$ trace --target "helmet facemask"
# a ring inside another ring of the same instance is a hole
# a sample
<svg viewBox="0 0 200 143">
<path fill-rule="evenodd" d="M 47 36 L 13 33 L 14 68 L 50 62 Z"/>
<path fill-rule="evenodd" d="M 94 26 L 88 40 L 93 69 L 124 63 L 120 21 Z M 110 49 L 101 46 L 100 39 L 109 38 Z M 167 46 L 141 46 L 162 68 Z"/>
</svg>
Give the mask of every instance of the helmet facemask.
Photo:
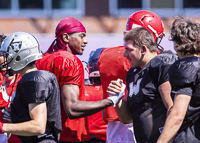
<svg viewBox="0 0 200 143">
<path fill-rule="evenodd" d="M 14 75 L 12 73 L 9 65 L 12 60 L 13 60 L 13 56 L 9 54 L 9 51 L 11 47 L 11 45 L 14 39 L 12 39 L 8 47 L 7 51 L 0 51 L 0 58 L 4 59 L 3 60 L 2 64 L 1 62 L 0 65 L 0 71 L 1 71 L 3 76 L 6 77 L 8 73 L 9 76 Z"/>
<path fill-rule="evenodd" d="M 160 44 L 162 40 L 165 35 L 166 34 L 162 33 L 157 37 L 156 41 L 157 47 L 160 52 L 158 53 L 162 53 L 164 50 L 164 49 Z"/>
</svg>

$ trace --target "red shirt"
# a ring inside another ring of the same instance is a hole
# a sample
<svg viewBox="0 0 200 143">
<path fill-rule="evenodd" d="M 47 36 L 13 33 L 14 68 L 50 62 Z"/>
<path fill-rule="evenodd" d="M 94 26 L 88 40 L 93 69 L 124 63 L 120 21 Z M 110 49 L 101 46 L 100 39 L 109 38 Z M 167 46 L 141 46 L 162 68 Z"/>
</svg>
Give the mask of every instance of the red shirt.
<svg viewBox="0 0 200 143">
<path fill-rule="evenodd" d="M 18 81 L 22 80 L 21 79 L 21 75 L 18 75 L 16 80 L 15 83 L 14 87 L 13 85 L 14 83 L 15 82 L 12 83 L 8 86 L 7 86 L 6 90 L 7 88 L 8 95 L 10 95 L 11 91 L 12 91 L 12 95 L 15 90 L 16 90 Z M 8 143 L 21 143 L 21 142 L 17 135 L 15 135 L 11 134 L 10 139 L 9 137 Z M 12 85 L 13 87 L 13 89 L 12 89 Z"/>
<path fill-rule="evenodd" d="M 22 76 L 18 75 L 16 81 L 12 83 L 6 87 L 6 90 L 8 94 L 8 96 L 11 96 L 11 98 L 13 94 L 16 89 L 18 81 L 22 78 L 20 77 Z M 17 135 L 15 135 L 11 134 L 10 139 L 9 137 L 8 143 L 21 143 L 21 142 Z M 0 74 L 0 85 L 2 85 L 5 78 L 2 74 L 1 72 Z M 0 112 L 0 121 L 5 122 L 7 121 L 3 120 L 3 114 L 4 113 Z M 8 83 L 8 80 L 7 81 Z"/>
<path fill-rule="evenodd" d="M 126 75 L 130 68 L 130 64 L 127 58 L 123 56 L 125 51 L 125 48 L 122 46 L 118 46 L 120 47 L 112 47 L 103 49 L 103 50 L 98 60 L 98 68 L 100 73 L 102 86 L 103 86 L 103 91 L 104 99 L 105 99 L 109 96 L 106 92 L 108 86 L 111 81 L 112 80 L 116 80 L 119 78 L 123 80 L 125 84 L 126 80 Z M 105 109 L 104 110 L 104 114 L 105 120 L 106 122 L 115 121 L 119 121 L 119 119 L 115 111 L 114 107 L 109 107 Z"/>
<path fill-rule="evenodd" d="M 60 88 L 62 85 L 69 84 L 74 84 L 78 86 L 80 95 L 79 96 L 79 100 L 81 100 L 85 101 L 84 76 L 84 71 L 82 63 L 79 58 L 69 52 L 65 51 L 61 51 L 57 52 L 53 52 L 55 53 L 44 55 L 43 58 L 37 61 L 36 65 L 39 70 L 46 70 L 51 72 L 55 74 L 57 78 Z M 65 112 L 61 101 L 61 106 L 62 126 L 62 131 L 60 135 L 60 141 L 71 142 L 75 141 L 74 142 L 90 140 L 89 135 L 88 123 L 87 118 L 72 119 L 74 120 L 69 119 Z"/>
<path fill-rule="evenodd" d="M 88 116 L 89 129 L 89 133 L 98 138 L 98 139 L 105 140 L 106 140 L 107 124 L 103 119 L 102 116 L 102 111 L 99 112 L 90 116 Z M 86 101 L 95 101 L 102 100 L 103 98 L 103 90 L 101 85 L 99 86 L 97 86 L 85 85 L 85 93 Z"/>
</svg>

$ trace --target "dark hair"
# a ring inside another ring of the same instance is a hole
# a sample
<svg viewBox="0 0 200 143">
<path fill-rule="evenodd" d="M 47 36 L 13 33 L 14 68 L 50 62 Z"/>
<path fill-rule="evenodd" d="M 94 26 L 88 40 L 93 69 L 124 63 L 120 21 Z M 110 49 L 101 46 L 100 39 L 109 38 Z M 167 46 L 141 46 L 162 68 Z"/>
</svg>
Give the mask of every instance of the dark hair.
<svg viewBox="0 0 200 143">
<path fill-rule="evenodd" d="M 179 16 L 174 21 L 172 25 L 170 36 L 170 40 L 174 42 L 174 47 L 175 51 L 180 53 L 183 56 L 197 54 L 200 52 L 200 25 L 192 20 L 188 18 L 184 18 Z"/>
<path fill-rule="evenodd" d="M 1 34 L 0 37 L 0 47 L 3 41 L 6 37 L 4 34 Z"/>
<path fill-rule="evenodd" d="M 139 48 L 142 48 L 143 45 L 147 46 L 150 52 L 155 52 L 157 51 L 157 47 L 153 36 L 151 32 L 145 28 L 141 27 L 139 27 L 132 29 L 132 30 L 125 34 L 124 40 L 126 41 L 131 40 L 133 41 L 133 45 Z"/>
</svg>

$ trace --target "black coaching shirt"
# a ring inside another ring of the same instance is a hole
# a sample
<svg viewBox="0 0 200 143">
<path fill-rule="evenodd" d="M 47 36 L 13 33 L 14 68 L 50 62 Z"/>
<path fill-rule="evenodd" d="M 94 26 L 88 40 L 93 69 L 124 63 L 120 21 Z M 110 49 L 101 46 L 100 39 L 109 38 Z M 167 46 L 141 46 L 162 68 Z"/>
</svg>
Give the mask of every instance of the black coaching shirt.
<svg viewBox="0 0 200 143">
<path fill-rule="evenodd" d="M 11 104 L 11 119 L 13 123 L 18 123 L 25 122 L 31 120 L 31 118 L 29 114 L 29 110 L 28 105 L 31 103 L 41 103 L 46 102 L 47 110 L 47 119 L 46 130 L 44 134 L 43 135 L 26 137 L 28 136 L 19 136 L 19 137 L 22 142 L 35 143 L 41 141 L 45 139 L 52 139 L 56 141 L 60 140 L 59 139 L 59 134 L 61 131 L 61 121 L 60 100 L 60 92 L 58 83 L 55 75 L 47 71 L 39 70 L 25 74 L 17 85 L 16 94 L 12 103 Z"/>
<path fill-rule="evenodd" d="M 126 77 L 128 93 L 127 103 L 132 115 L 133 120 L 134 132 L 136 139 L 137 143 L 155 143 L 160 135 L 160 131 L 164 125 L 166 118 L 166 114 L 167 110 L 164 105 L 158 90 L 159 86 L 168 81 L 168 69 L 171 65 L 173 63 L 177 60 L 177 56 L 169 53 L 164 53 L 166 54 L 161 54 L 153 58 L 143 69 L 133 68 L 129 70 Z"/>
<path fill-rule="evenodd" d="M 182 125 L 178 133 L 173 142 L 176 143 L 200 143 L 200 117 L 199 119 L 200 113 L 200 58 L 195 56 L 191 56 L 179 60 L 174 63 L 169 69 L 169 80 L 172 86 L 172 93 L 183 94 L 187 96 L 191 96 L 191 100 L 187 109 L 186 115 Z"/>
</svg>

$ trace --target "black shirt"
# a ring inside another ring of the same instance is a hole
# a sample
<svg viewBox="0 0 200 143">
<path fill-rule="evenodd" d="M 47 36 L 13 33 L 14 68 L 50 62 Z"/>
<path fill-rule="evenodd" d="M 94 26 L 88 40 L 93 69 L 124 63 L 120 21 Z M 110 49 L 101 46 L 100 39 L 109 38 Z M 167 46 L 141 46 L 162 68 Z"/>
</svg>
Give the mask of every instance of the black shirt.
<svg viewBox="0 0 200 143">
<path fill-rule="evenodd" d="M 156 142 L 160 134 L 160 131 L 164 125 L 165 122 L 167 109 L 165 107 L 162 101 L 158 88 L 160 85 L 168 81 L 168 76 L 167 71 L 171 64 L 177 60 L 177 56 L 173 54 L 164 53 L 166 54 L 161 54 L 152 59 L 143 69 L 135 68 L 130 69 L 126 77 L 128 92 L 129 95 L 127 99 L 127 103 L 132 115 L 134 128 L 134 132 L 136 139 L 137 143 L 152 143 Z"/>
<path fill-rule="evenodd" d="M 172 93 L 183 94 L 187 96 L 191 96 L 191 100 L 187 109 L 186 115 L 182 125 L 177 135 L 174 140 L 174 143 L 180 143 L 178 142 L 185 143 L 195 143 L 200 142 L 200 121 L 199 117 L 200 113 L 200 58 L 195 56 L 190 56 L 192 57 L 187 57 L 179 60 L 174 63 L 169 69 L 168 74 L 169 72 L 169 80 L 172 86 Z"/>
<path fill-rule="evenodd" d="M 13 123 L 18 123 L 25 122 L 31 120 L 31 118 L 29 114 L 29 110 L 28 105 L 31 103 L 41 103 L 46 102 L 47 110 L 47 119 L 46 130 L 44 134 L 43 135 L 27 137 L 25 136 L 19 136 L 20 140 L 23 142 L 27 142 L 31 143 L 34 142 L 38 142 L 45 139 L 53 139 L 56 141 L 60 140 L 59 139 L 59 134 L 61 131 L 61 123 L 60 96 L 60 92 L 58 83 L 55 75 L 47 71 L 39 70 L 28 73 L 26 74 L 25 74 L 19 82 L 18 81 L 15 98 L 11 104 L 11 119 Z"/>
</svg>

